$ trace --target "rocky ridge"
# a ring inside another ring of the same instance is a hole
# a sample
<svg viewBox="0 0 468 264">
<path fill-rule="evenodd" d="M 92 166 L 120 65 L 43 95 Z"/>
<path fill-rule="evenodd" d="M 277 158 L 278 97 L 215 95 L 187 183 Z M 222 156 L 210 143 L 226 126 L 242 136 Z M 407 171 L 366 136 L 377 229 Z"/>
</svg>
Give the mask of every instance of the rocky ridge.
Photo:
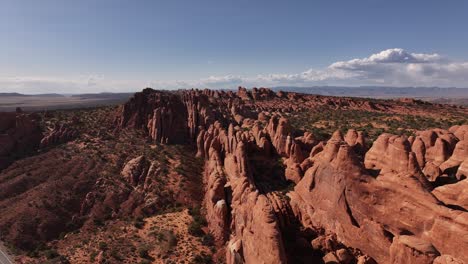
<svg viewBox="0 0 468 264">
<path fill-rule="evenodd" d="M 441 263 L 447 259 L 468 261 L 466 251 L 458 249 L 468 247 L 468 214 L 466 210 L 466 198 L 462 195 L 451 195 L 452 191 L 462 193 L 466 182 L 466 138 L 468 125 L 453 127 L 448 130 L 435 129 L 419 132 L 413 137 L 382 134 L 368 150 L 363 133 L 351 130 L 344 136 L 338 131 L 327 141 L 316 141 L 313 134 L 307 133 L 297 136 L 282 113 L 302 109 L 322 107 L 350 109 L 366 109 L 370 111 L 399 111 L 406 106 L 391 107 L 387 105 L 343 98 L 341 99 L 281 92 L 275 93 L 267 89 L 247 90 L 239 87 L 238 93 L 206 90 L 179 91 L 174 93 L 160 92 L 147 89 L 139 93 L 119 110 L 114 123 L 120 128 L 143 128 L 153 141 L 163 143 L 194 143 L 197 147 L 197 155 L 205 159 L 204 183 L 205 189 L 204 205 L 209 228 L 219 246 L 225 248 L 226 263 L 269 263 L 304 262 L 319 259 L 344 263 L 402 263 L 408 260 L 412 263 Z M 276 159 L 285 169 L 277 174 L 262 173 L 261 164 L 271 165 Z M 289 245 L 290 230 L 299 230 L 293 234 L 295 247 Z M 282 191 L 292 183 L 296 184 L 291 192 Z"/>
</svg>

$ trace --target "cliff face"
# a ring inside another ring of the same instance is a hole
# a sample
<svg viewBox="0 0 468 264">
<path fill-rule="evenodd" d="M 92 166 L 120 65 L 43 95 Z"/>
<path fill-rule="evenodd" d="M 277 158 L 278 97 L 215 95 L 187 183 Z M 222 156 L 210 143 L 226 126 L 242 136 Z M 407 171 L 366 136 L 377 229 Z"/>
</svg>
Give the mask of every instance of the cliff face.
<svg viewBox="0 0 468 264">
<path fill-rule="evenodd" d="M 382 133 L 368 150 L 363 133 L 350 129 L 344 136 L 337 130 L 328 141 L 318 141 L 311 132 L 297 135 L 284 113 L 319 107 L 346 109 L 366 108 L 370 111 L 400 111 L 402 105 L 392 106 L 365 101 L 309 96 L 292 93 L 274 93 L 267 89 L 246 90 L 240 87 L 238 93 L 203 90 L 180 91 L 172 93 L 155 91 L 147 89 L 139 93 L 120 109 L 115 120 L 118 129 L 133 128 L 144 129 L 153 141 L 163 143 L 194 143 L 197 148 L 197 156 L 205 160 L 203 177 L 205 193 L 203 201 L 209 228 L 219 248 L 225 248 L 227 263 L 293 263 L 304 261 L 333 261 L 343 263 L 443 263 L 448 259 L 468 262 L 468 217 L 465 193 L 467 177 L 467 126 L 455 126 L 448 130 L 436 129 L 417 132 L 413 138 Z M 129 176 L 129 181 L 135 183 L 135 176 Z M 296 186 L 288 191 L 291 184 Z"/>
<path fill-rule="evenodd" d="M 143 129 L 147 131 L 149 135 L 155 142 L 166 143 L 181 143 L 186 142 L 188 137 L 187 116 L 187 112 L 182 101 L 176 94 L 165 92 L 155 92 L 146 88 L 143 92 L 135 94 L 133 98 L 121 108 L 120 112 L 115 121 L 118 126 L 125 127 Z"/>
<path fill-rule="evenodd" d="M 257 147 L 253 137 L 248 133 L 234 128 L 230 124 L 228 133 L 216 124 L 203 133 L 205 140 L 203 146 L 208 146 L 208 155 L 203 156 L 206 160 L 205 171 L 206 193 L 204 202 L 209 223 L 209 227 L 219 244 L 227 242 L 226 257 L 227 263 L 282 263 L 286 262 L 284 247 L 278 220 L 268 197 L 259 191 L 253 177 L 248 155 L 248 150 Z M 260 245 L 258 241 L 266 242 Z"/>
</svg>

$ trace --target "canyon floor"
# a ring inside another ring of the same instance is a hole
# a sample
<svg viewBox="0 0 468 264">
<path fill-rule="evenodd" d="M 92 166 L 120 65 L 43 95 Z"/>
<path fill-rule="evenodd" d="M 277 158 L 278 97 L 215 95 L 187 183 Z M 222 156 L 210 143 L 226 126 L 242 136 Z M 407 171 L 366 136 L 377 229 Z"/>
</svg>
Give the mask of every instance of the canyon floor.
<svg viewBox="0 0 468 264">
<path fill-rule="evenodd" d="M 325 96 L 258 89 L 240 88 L 236 91 L 197 90 L 158 91 L 147 88 L 120 105 L 78 109 L 31 112 L 16 111 L 0 114 L 0 237 L 16 263 L 365 263 L 468 263 L 468 107 L 433 103 L 412 99 L 375 99 Z"/>
</svg>

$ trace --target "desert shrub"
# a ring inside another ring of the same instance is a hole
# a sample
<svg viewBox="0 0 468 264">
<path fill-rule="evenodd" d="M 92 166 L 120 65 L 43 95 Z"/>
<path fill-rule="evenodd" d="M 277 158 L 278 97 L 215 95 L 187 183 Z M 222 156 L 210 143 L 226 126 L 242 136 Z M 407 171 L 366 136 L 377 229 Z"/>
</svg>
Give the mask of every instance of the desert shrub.
<svg viewBox="0 0 468 264">
<path fill-rule="evenodd" d="M 196 221 L 193 221 L 189 224 L 188 231 L 191 235 L 200 237 L 204 235 L 204 232 L 203 232 L 201 223 Z"/>
<path fill-rule="evenodd" d="M 194 206 L 189 209 L 189 213 L 193 218 L 194 221 L 199 222 L 202 226 L 206 226 L 207 224 L 207 222 L 203 215 L 202 216 L 201 207 L 199 206 Z"/>
<path fill-rule="evenodd" d="M 103 250 L 107 250 L 108 246 L 106 242 L 101 241 L 101 242 L 98 243 L 98 247 L 99 249 L 105 251 Z"/>
<path fill-rule="evenodd" d="M 36 250 L 31 250 L 33 251 L 28 251 L 26 255 L 29 257 L 34 258 L 40 257 L 39 256 L 39 252 Z"/>
<path fill-rule="evenodd" d="M 70 264 L 70 261 L 64 256 L 60 256 L 59 259 L 59 263 L 64 264 Z"/>
<path fill-rule="evenodd" d="M 155 237 L 158 241 L 162 241 L 164 239 L 164 235 L 162 233 L 155 231 L 154 231 L 150 233 L 150 235 Z"/>
<path fill-rule="evenodd" d="M 119 254 L 117 249 L 115 248 L 113 248 L 110 253 L 110 256 L 117 260 L 122 261 L 124 260 Z"/>
<path fill-rule="evenodd" d="M 56 250 L 52 249 L 49 249 L 44 251 L 44 256 L 48 259 L 53 259 L 60 256 Z"/>
<path fill-rule="evenodd" d="M 139 217 L 135 219 L 134 226 L 139 229 L 143 228 L 143 227 L 145 223 L 146 222 L 142 219 L 144 218 Z"/>
<path fill-rule="evenodd" d="M 148 247 L 145 245 L 138 248 L 138 254 L 141 258 L 148 259 L 150 258 L 148 251 L 149 251 Z"/>
<path fill-rule="evenodd" d="M 210 255 L 204 254 L 206 253 L 202 253 L 195 256 L 193 262 L 191 263 L 198 264 L 209 264 L 213 263 L 212 256 Z"/>
<path fill-rule="evenodd" d="M 193 219 L 191 223 L 189 224 L 188 231 L 191 235 L 200 237 L 204 235 L 202 228 L 203 227 L 207 225 L 207 222 L 205 218 L 202 214 L 201 212 L 201 208 L 198 206 L 196 206 L 189 209 L 189 213 L 190 213 Z"/>
<path fill-rule="evenodd" d="M 96 226 L 104 226 L 104 221 L 102 219 L 95 218 L 94 217 L 93 222 Z"/>
<path fill-rule="evenodd" d="M 172 248 L 176 246 L 178 241 L 177 242 L 177 238 L 172 231 L 168 231 L 166 235 L 169 247 Z"/>
<path fill-rule="evenodd" d="M 185 176 L 186 173 L 185 170 L 182 165 L 179 165 L 174 168 L 174 170 L 179 174 L 183 176 Z"/>
<path fill-rule="evenodd" d="M 209 233 L 202 236 L 202 244 L 206 246 L 210 246 L 208 247 L 214 246 L 214 242 L 215 242 L 214 238 L 212 234 Z"/>
<path fill-rule="evenodd" d="M 90 260 L 93 264 L 95 260 L 97 258 L 95 257 L 99 254 L 95 251 L 94 251 L 92 252 L 91 252 L 90 256 Z"/>
</svg>

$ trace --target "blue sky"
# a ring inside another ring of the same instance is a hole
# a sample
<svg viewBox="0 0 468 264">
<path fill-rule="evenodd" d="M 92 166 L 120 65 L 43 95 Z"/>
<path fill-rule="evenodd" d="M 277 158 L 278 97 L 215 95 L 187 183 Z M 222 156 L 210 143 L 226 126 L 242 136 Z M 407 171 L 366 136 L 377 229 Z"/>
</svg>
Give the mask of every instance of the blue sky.
<svg viewBox="0 0 468 264">
<path fill-rule="evenodd" d="M 310 1 L 241 0 L 233 1 L 177 0 L 167 1 L 79 0 L 0 0 L 0 90 L 32 93 L 57 92 L 137 91 L 148 85 L 157 88 L 233 88 L 238 85 L 257 86 L 296 85 L 300 86 L 327 85 L 461 86 L 468 87 L 468 1 L 459 0 L 443 1 L 336 0 Z"/>
</svg>

